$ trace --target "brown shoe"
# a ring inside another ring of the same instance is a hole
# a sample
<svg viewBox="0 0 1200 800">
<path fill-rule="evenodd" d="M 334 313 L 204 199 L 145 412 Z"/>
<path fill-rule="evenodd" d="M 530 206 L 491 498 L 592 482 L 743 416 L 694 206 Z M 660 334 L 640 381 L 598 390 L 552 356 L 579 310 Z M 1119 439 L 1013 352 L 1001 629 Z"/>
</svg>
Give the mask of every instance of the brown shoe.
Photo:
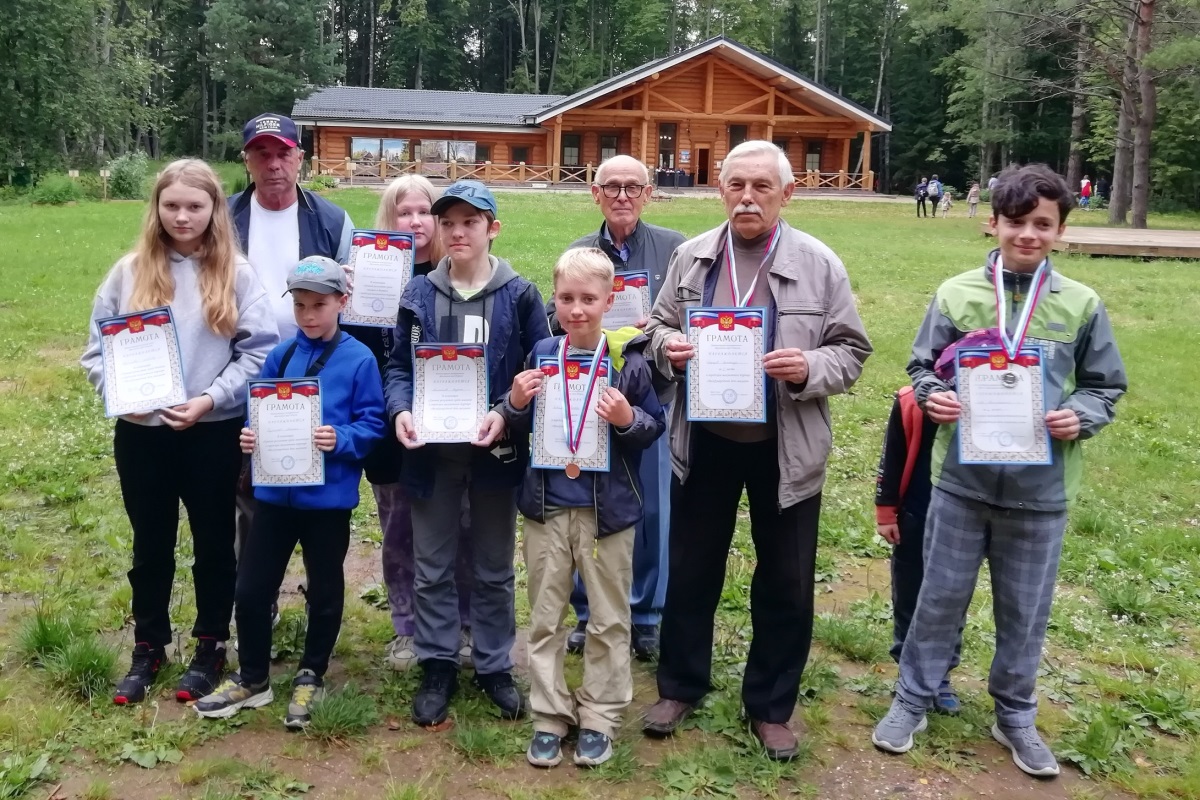
<svg viewBox="0 0 1200 800">
<path fill-rule="evenodd" d="M 646 711 L 644 719 L 643 732 L 650 736 L 661 737 L 672 735 L 681 723 L 695 710 L 695 706 L 679 701 L 668 699 L 660 699 Z"/>
<path fill-rule="evenodd" d="M 790 761 L 797 757 L 798 751 L 798 739 L 786 723 L 773 723 L 751 720 L 750 725 L 751 731 L 764 747 L 767 757 L 775 761 Z"/>
</svg>

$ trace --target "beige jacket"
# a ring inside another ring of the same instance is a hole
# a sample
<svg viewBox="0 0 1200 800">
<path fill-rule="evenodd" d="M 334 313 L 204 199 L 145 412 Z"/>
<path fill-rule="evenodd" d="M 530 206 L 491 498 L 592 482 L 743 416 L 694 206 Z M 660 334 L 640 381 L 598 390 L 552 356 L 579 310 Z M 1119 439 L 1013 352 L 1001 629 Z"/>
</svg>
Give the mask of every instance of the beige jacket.
<svg viewBox="0 0 1200 800">
<path fill-rule="evenodd" d="M 855 305 L 847 274 L 839 258 L 820 241 L 779 221 L 783 231 L 767 278 L 772 298 L 767 321 L 767 350 L 790 348 L 803 349 L 809 365 L 809 377 L 803 385 L 772 380 L 778 436 L 778 458 L 780 471 L 779 508 L 785 508 L 818 494 L 824 485 L 826 462 L 833 441 L 827 396 L 847 391 L 859 377 L 872 348 Z M 673 381 L 683 381 L 684 373 L 673 368 L 664 351 L 667 341 L 684 330 L 687 308 L 705 306 L 706 293 L 711 299 L 728 223 L 681 244 L 673 255 L 646 332 L 652 339 L 647 355 L 652 356 L 657 372 Z M 670 444 L 673 472 L 684 482 L 688 477 L 691 424 L 687 422 L 683 394 L 671 407 Z"/>
</svg>

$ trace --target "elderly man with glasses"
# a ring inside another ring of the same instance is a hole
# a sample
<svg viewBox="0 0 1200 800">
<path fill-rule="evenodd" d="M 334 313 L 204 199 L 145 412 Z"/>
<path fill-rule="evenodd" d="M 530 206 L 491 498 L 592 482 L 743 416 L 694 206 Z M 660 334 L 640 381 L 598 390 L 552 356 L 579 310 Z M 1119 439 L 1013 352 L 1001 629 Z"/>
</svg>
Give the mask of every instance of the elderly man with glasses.
<svg viewBox="0 0 1200 800">
<path fill-rule="evenodd" d="M 597 170 L 591 192 L 604 217 L 600 229 L 577 240 L 570 247 L 597 247 L 609 256 L 617 273 L 648 270 L 653 302 L 664 281 L 671 255 L 686 237 L 679 232 L 643 222 L 641 215 L 652 189 L 647 166 L 631 156 L 619 155 L 605 160 Z M 671 471 L 667 436 L 662 436 L 642 457 L 640 477 L 644 493 L 644 518 L 636 528 L 631 595 L 632 627 L 631 640 L 635 656 L 642 661 L 655 660 L 658 652 L 658 628 L 665 599 L 667 581 L 670 477 Z M 571 600 L 579 622 L 568 638 L 567 647 L 569 652 L 581 652 L 586 647 L 588 612 L 586 589 L 577 575 Z M 561 333 L 552 296 L 546 304 L 552 333 Z M 649 320 L 642 320 L 638 327 L 644 327 Z"/>
</svg>

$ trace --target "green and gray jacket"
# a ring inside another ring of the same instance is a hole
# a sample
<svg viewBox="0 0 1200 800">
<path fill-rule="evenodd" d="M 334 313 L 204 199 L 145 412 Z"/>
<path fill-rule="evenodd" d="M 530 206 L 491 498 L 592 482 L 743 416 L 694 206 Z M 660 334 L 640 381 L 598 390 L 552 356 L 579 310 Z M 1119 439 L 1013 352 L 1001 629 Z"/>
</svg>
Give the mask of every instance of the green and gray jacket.
<svg viewBox="0 0 1200 800">
<path fill-rule="evenodd" d="M 1104 304 L 1094 290 L 1051 269 L 1030 324 L 1025 344 L 1043 347 L 1046 410 L 1064 408 L 1074 410 L 1082 424 L 1079 439 L 1072 441 L 1052 440 L 1053 461 L 1051 465 L 962 465 L 958 459 L 958 425 L 939 426 L 932 458 L 932 484 L 955 495 L 1003 507 L 1043 511 L 1062 511 L 1074 500 L 1082 480 L 1082 440 L 1091 437 L 1114 419 L 1116 402 L 1127 389 L 1127 378 Z M 944 349 L 971 331 L 997 327 L 993 278 L 997 250 L 991 252 L 984 267 L 952 277 L 938 288 L 914 341 L 912 356 L 907 369 L 921 408 L 931 393 L 955 389 L 934 374 L 934 365 Z M 1033 275 L 1002 272 L 1009 313 L 1009 331 L 1014 328 L 1021 304 L 1013 299 L 1014 288 L 1021 297 L 1030 289 Z"/>
</svg>

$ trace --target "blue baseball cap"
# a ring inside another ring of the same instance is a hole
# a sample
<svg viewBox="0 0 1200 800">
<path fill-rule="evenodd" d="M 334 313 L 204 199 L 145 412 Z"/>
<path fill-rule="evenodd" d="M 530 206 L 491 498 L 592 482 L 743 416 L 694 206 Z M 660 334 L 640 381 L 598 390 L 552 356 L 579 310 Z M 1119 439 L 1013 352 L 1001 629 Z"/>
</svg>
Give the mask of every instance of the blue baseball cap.
<svg viewBox="0 0 1200 800">
<path fill-rule="evenodd" d="M 289 118 L 278 114 L 266 113 L 255 117 L 247 122 L 243 129 L 243 149 L 258 137 L 267 136 L 276 139 L 292 147 L 297 147 L 300 138 L 296 124 Z"/>
<path fill-rule="evenodd" d="M 466 202 L 478 210 L 491 213 L 493 217 L 498 215 L 496 200 L 492 192 L 481 182 L 472 180 L 459 180 L 447 188 L 439 199 L 432 204 L 431 213 L 435 215 L 441 215 L 444 210 L 456 201 Z"/>
<path fill-rule="evenodd" d="M 344 269 L 334 260 L 320 256 L 311 256 L 301 261 L 288 273 L 285 294 L 295 290 L 307 290 L 323 294 L 341 293 L 348 294 L 348 280 Z"/>
</svg>

